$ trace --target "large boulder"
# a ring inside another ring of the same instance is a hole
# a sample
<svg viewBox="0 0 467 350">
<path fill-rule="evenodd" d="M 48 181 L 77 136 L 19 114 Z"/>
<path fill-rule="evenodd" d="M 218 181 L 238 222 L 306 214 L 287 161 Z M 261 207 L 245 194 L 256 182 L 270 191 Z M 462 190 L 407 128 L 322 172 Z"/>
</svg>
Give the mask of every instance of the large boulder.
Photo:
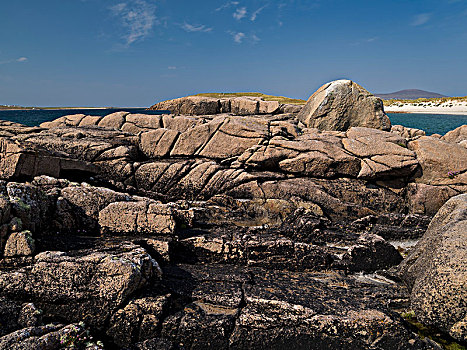
<svg viewBox="0 0 467 350">
<path fill-rule="evenodd" d="M 344 131 L 353 126 L 367 127 L 390 131 L 391 127 L 390 120 L 384 112 L 382 99 L 374 96 L 359 85 L 349 80 L 338 80 L 326 84 L 319 88 L 308 100 L 306 104 L 296 117 L 307 126 L 318 128 L 324 130 L 337 130 Z"/>
<path fill-rule="evenodd" d="M 408 143 L 408 148 L 416 153 L 418 161 L 420 162 L 422 172 L 422 176 L 416 179 L 416 182 L 439 186 L 440 185 L 462 186 L 467 187 L 467 149 L 461 145 L 437 139 L 433 137 L 423 136 L 416 140 Z"/>
<path fill-rule="evenodd" d="M 463 125 L 459 127 L 446 133 L 441 139 L 450 142 L 461 143 L 464 145 L 466 145 L 465 141 L 467 141 L 467 125 Z"/>
<path fill-rule="evenodd" d="M 411 305 L 418 319 L 422 322 L 436 327 L 448 333 L 455 338 L 461 341 L 467 341 L 467 278 L 467 193 L 452 198 L 441 208 L 431 222 L 425 234 L 415 248 L 396 270 L 398 274 L 412 290 L 411 295 Z"/>
</svg>

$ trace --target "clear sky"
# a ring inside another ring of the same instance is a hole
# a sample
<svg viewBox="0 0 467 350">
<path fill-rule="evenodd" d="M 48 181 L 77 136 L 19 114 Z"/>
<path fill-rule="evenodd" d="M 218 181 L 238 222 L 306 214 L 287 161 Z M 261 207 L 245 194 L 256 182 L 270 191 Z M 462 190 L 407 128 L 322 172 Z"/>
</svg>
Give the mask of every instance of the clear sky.
<svg viewBox="0 0 467 350">
<path fill-rule="evenodd" d="M 394 1 L 356 0 L 252 0 L 246 1 L 202 0 L 0 0 L 0 104 L 48 106 L 149 106 L 157 101 L 202 92 L 223 92 L 256 91 L 305 99 L 324 82 L 342 78 L 354 80 L 372 92 L 388 92 L 410 88 L 417 88 L 453 96 L 467 95 L 467 0 L 398 0 Z"/>
</svg>

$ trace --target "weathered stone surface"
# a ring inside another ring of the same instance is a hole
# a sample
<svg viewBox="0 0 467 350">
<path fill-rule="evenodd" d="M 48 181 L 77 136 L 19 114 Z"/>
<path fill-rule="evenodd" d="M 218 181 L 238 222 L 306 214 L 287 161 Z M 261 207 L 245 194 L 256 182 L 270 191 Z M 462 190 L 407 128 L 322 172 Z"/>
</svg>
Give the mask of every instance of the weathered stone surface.
<svg viewBox="0 0 467 350">
<path fill-rule="evenodd" d="M 432 137 L 425 136 L 413 141 L 409 142 L 408 148 L 414 151 L 421 166 L 422 175 L 414 180 L 418 183 L 424 183 L 430 185 L 467 185 L 467 149 L 464 147 L 455 143 L 443 141 Z"/>
<path fill-rule="evenodd" d="M 161 120 L 161 115 L 132 114 L 130 114 L 125 117 L 125 122 L 120 129 L 125 132 L 128 132 L 136 134 L 141 131 L 158 129 L 162 127 Z"/>
<path fill-rule="evenodd" d="M 342 348 L 347 349 L 364 349 L 373 347 L 382 349 L 399 348 L 432 348 L 427 344 L 422 342 L 404 328 L 392 314 L 385 311 L 384 306 L 374 300 L 376 290 L 370 291 L 373 286 L 333 274 L 286 273 L 260 270 L 254 272 L 254 283 L 245 285 L 244 296 L 246 305 L 241 311 L 230 339 L 230 348 L 238 349 L 253 348 L 264 348 L 279 349 L 287 347 L 293 348 L 314 349 Z M 386 284 L 385 288 L 397 293 L 397 288 Z M 335 285 L 344 286 L 336 289 Z M 340 300 L 336 305 L 335 300 Z"/>
<path fill-rule="evenodd" d="M 173 234 L 175 227 L 175 222 L 171 208 L 162 204 L 141 201 L 137 202 L 118 202 L 112 203 L 99 212 L 99 223 L 102 233 L 135 234 Z"/>
<path fill-rule="evenodd" d="M 90 186 L 89 184 L 84 183 L 79 186 L 75 185 L 68 186 L 60 190 L 60 196 L 57 200 L 57 216 L 55 220 L 58 226 L 61 230 L 72 230 L 70 231 L 82 230 L 85 232 L 92 233 L 98 230 L 99 212 L 113 202 L 130 201 L 133 199 L 127 194 L 116 192 L 106 188 Z"/>
<path fill-rule="evenodd" d="M 50 197 L 39 188 L 30 184 L 11 182 L 6 185 L 6 190 L 11 206 L 11 214 L 15 219 L 10 222 L 10 227 L 12 231 L 29 230 L 34 233 L 43 229 L 47 229 L 52 209 L 52 203 L 53 197 Z"/>
<path fill-rule="evenodd" d="M 106 334 L 113 338 L 115 344 L 123 347 L 127 347 L 132 344 L 153 338 L 158 336 L 163 314 L 168 307 L 168 299 L 169 295 L 162 295 L 160 296 L 148 296 L 131 300 L 126 306 L 113 314 L 110 320 L 110 326 Z"/>
<path fill-rule="evenodd" d="M 64 116 L 49 122 L 45 122 L 41 124 L 40 125 L 41 128 L 51 128 L 64 125 L 71 126 L 76 126 L 87 116 L 83 114 L 73 114 L 75 115 L 70 115 Z"/>
<path fill-rule="evenodd" d="M 357 84 L 348 80 L 339 80 L 323 85 L 308 99 L 307 103 L 296 117 L 308 127 L 313 127 L 325 130 L 339 130 L 344 131 L 352 127 L 363 127 L 374 128 L 384 130 L 391 130 L 391 124 L 388 117 L 384 112 L 382 100 L 374 96 Z"/>
<path fill-rule="evenodd" d="M 86 329 L 80 324 L 73 324 L 65 326 L 62 324 L 55 323 L 42 326 L 28 327 L 11 333 L 0 338 L 0 349 L 20 350 L 29 349 L 60 349 L 65 347 L 74 348 L 81 348 L 85 347 L 90 350 L 103 350 L 104 347 L 95 343 L 92 337 Z"/>
<path fill-rule="evenodd" d="M 149 158 L 160 158 L 168 156 L 173 147 L 176 140 L 180 134 L 178 131 L 163 128 L 152 131 L 145 132 L 140 135 L 140 143 L 142 152 Z"/>
<path fill-rule="evenodd" d="M 260 99 L 258 106 L 258 114 L 274 114 L 279 108 L 279 102 L 277 101 L 261 101 Z"/>
<path fill-rule="evenodd" d="M 222 98 L 221 99 L 208 97 L 196 96 L 190 96 L 161 102 L 149 107 L 153 110 L 167 110 L 176 115 L 212 115 L 222 113 L 231 113 L 237 115 L 273 114 L 279 110 L 280 105 L 278 101 L 265 101 L 259 97 L 254 97 L 246 96 Z M 295 111 L 293 108 L 288 108 L 288 111 L 282 113 L 291 113 Z"/>
<path fill-rule="evenodd" d="M 303 177 L 287 179 L 264 181 L 260 183 L 254 182 L 248 182 L 241 186 L 237 187 L 226 193 L 234 197 L 247 198 L 261 197 L 264 198 L 277 198 L 288 200 L 294 198 L 298 198 L 302 201 L 317 204 L 322 210 L 327 217 L 334 220 L 355 219 L 379 212 L 386 212 L 401 211 L 405 206 L 397 193 L 386 188 L 375 185 L 367 186 L 363 180 L 359 180 L 342 178 L 337 180 L 333 179 L 328 179 L 322 180 Z"/>
<path fill-rule="evenodd" d="M 125 117 L 130 113 L 128 112 L 114 112 L 116 113 L 109 114 L 104 117 L 99 121 L 97 125 L 100 127 L 111 128 L 116 129 L 120 129 L 123 125 L 125 121 Z"/>
<path fill-rule="evenodd" d="M 349 152 L 357 156 L 362 158 L 362 165 L 358 177 L 363 178 L 371 178 L 404 177 L 412 174 L 418 166 L 418 162 L 414 153 L 406 148 L 406 140 L 392 133 L 368 128 L 353 127 L 347 131 L 346 136 L 342 141 L 345 149 Z"/>
<path fill-rule="evenodd" d="M 238 97 L 240 98 L 235 98 L 231 100 L 231 112 L 236 115 L 251 115 L 258 114 L 258 110 L 259 100 L 254 98 Z"/>
<path fill-rule="evenodd" d="M 84 251 L 77 254 L 69 255 L 63 252 L 44 252 L 36 255 L 33 265 L 29 268 L 20 269 L 16 271 L 0 273 L 0 294 L 14 298 L 26 298 L 33 301 L 49 316 L 84 321 L 92 326 L 102 327 L 107 318 L 133 293 L 147 284 L 152 279 L 160 276 L 159 268 L 156 262 L 147 254 L 145 250 L 135 245 L 126 243 L 116 247 L 103 248 L 98 251 Z"/>
<path fill-rule="evenodd" d="M 391 133 L 395 133 L 408 140 L 413 140 L 426 135 L 425 131 L 418 129 L 405 127 L 401 125 L 393 125 L 391 128 Z"/>
<path fill-rule="evenodd" d="M 5 257 L 24 256 L 28 256 L 33 254 L 35 250 L 35 245 L 33 237 L 32 239 L 32 234 L 28 231 L 21 232 L 15 232 L 11 234 L 6 242 L 5 246 L 4 255 Z"/>
<path fill-rule="evenodd" d="M 408 208 L 411 213 L 420 214 L 435 215 L 437 212 L 448 199 L 458 194 L 456 190 L 448 186 L 437 186 L 420 183 L 409 183 L 407 187 L 408 199 Z"/>
<path fill-rule="evenodd" d="M 155 110 L 167 110 L 174 114 L 191 115 L 205 115 L 216 114 L 220 112 L 220 107 L 218 99 L 206 97 L 194 96 L 188 96 L 158 103 L 150 107 L 150 109 Z"/>
<path fill-rule="evenodd" d="M 219 234 L 216 233 L 190 237 L 182 240 L 178 244 L 179 248 L 177 254 L 177 259 L 182 261 L 199 262 L 223 262 L 271 268 L 293 270 L 321 270 L 329 268 L 334 259 L 333 255 L 328 251 L 326 247 L 317 247 L 307 243 L 295 242 L 288 238 L 270 234 L 249 232 L 241 233 L 229 232 L 231 233 Z"/>
<path fill-rule="evenodd" d="M 302 110 L 303 106 L 303 105 L 285 104 L 281 104 L 279 108 L 278 114 L 279 113 L 287 113 L 296 114 L 300 112 Z"/>
<path fill-rule="evenodd" d="M 23 303 L 15 301 L 2 297 L 0 297 L 0 337 L 12 332 L 20 328 L 38 325 L 40 322 L 40 311 L 31 303 Z"/>
<path fill-rule="evenodd" d="M 441 141 L 442 140 L 449 142 L 460 143 L 466 140 L 467 140 L 467 125 L 463 125 L 459 127 L 446 133 L 445 135 L 441 137 Z"/>
<path fill-rule="evenodd" d="M 467 338 L 467 330 L 465 324 L 467 289 L 467 193 L 452 198 L 446 202 L 432 220 L 427 231 L 415 248 L 397 269 L 397 274 L 412 288 L 411 305 L 418 319 L 424 323 L 432 325 L 448 333 L 455 338 L 465 342 Z"/>
<path fill-rule="evenodd" d="M 52 174 L 69 180 L 41 176 L 28 183 L 0 181 L 0 248 L 3 253 L 7 237 L 14 238 L 24 229 L 32 230 L 38 256 L 16 256 L 0 259 L 0 294 L 13 300 L 0 308 L 0 337 L 26 326 L 41 326 L 36 311 L 43 308 L 45 320 L 57 319 L 66 324 L 83 320 L 90 324 L 96 334 L 103 334 L 110 347 L 161 348 L 347 348 L 364 349 L 431 348 L 435 346 L 419 339 L 390 308 L 404 306 L 408 296 L 406 289 L 379 277 L 376 271 L 397 264 L 402 256 L 386 241 L 416 239 L 426 230 L 430 217 L 449 197 L 467 190 L 462 171 L 451 175 L 453 182 L 439 183 L 441 170 L 431 171 L 431 157 L 437 158 L 438 146 L 420 146 L 425 140 L 418 131 L 394 127 L 392 132 L 353 126 L 343 132 L 304 127 L 293 115 L 300 106 L 282 115 L 284 106 L 254 98 L 216 99 L 216 115 L 132 115 L 125 112 L 102 117 L 86 116 L 66 116 L 37 129 L 9 123 L 0 123 L 0 134 L 5 150 L 0 155 L 5 179 L 30 180 L 35 174 Z M 465 332 L 465 314 L 443 328 L 461 340 Z M 432 138 L 446 147 L 444 158 L 457 143 Z M 442 251 L 455 250 L 462 245 L 454 238 Z M 445 256 L 439 253 L 453 272 L 461 269 Z M 439 269 L 431 277 L 438 280 L 424 282 L 429 288 L 439 282 Z M 420 300 L 431 300 L 437 295 L 417 292 Z M 420 313 L 429 305 L 424 301 L 412 306 Z M 357 91 L 363 98 L 357 104 L 373 99 Z M 343 273 L 373 272 L 346 277 Z M 12 327 L 1 326 L 10 316 Z M 208 108 L 200 103 L 185 108 Z M 163 276 L 154 260 L 163 264 Z M 423 180 L 428 174 L 436 184 Z M 454 305 L 454 298 L 440 308 Z M 434 324 L 428 315 L 425 323 Z"/>
<path fill-rule="evenodd" d="M 360 169 L 360 160 L 343 149 L 342 143 L 341 139 L 333 135 L 310 132 L 299 136 L 293 140 L 289 140 L 283 137 L 278 136 L 272 138 L 266 146 L 259 146 L 251 148 L 238 158 L 237 162 L 243 167 L 265 170 L 275 170 L 279 168 L 283 171 L 290 173 L 316 177 L 333 177 L 337 175 L 352 176 L 356 177 Z"/>
</svg>

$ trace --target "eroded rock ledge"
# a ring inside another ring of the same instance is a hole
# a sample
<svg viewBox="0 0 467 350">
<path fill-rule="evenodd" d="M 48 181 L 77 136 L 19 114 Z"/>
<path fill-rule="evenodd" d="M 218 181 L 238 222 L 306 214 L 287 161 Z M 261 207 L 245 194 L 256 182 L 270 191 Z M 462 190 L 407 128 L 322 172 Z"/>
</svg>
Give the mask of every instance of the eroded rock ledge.
<svg viewBox="0 0 467 350">
<path fill-rule="evenodd" d="M 449 309 L 465 310 L 452 299 L 429 292 L 439 282 L 462 297 L 458 284 L 440 274 L 438 264 L 450 259 L 446 252 L 463 248 L 449 238 L 463 227 L 463 195 L 447 200 L 467 190 L 467 149 L 463 145 L 463 128 L 439 138 L 425 136 L 423 131 L 396 126 L 388 131 L 352 125 L 342 131 L 308 128 L 292 113 L 281 113 L 281 106 L 261 107 L 263 101 L 249 100 L 254 108 L 232 111 L 234 103 L 216 100 L 211 113 L 206 112 L 211 102 L 192 100 L 189 104 L 170 101 L 180 109 L 173 114 L 149 115 L 120 112 L 101 117 L 72 114 L 33 128 L 9 122 L 0 122 L 0 287 L 0 348 L 20 349 L 29 347 L 60 348 L 65 342 L 84 348 L 87 341 L 90 348 L 157 349 L 339 348 L 348 349 L 439 349 L 429 338 L 421 339 L 396 311 L 412 307 L 420 319 L 465 342 L 465 321 L 460 313 L 450 313 Z M 401 264 L 404 245 L 393 242 L 422 238 L 433 216 L 446 203 L 417 247 Z M 427 307 L 428 295 L 444 304 L 434 312 Z M 454 274 L 465 268 L 465 258 L 448 265 Z M 453 227 L 445 221 L 452 217 L 457 220 Z M 401 277 L 407 284 L 386 277 Z"/>
</svg>

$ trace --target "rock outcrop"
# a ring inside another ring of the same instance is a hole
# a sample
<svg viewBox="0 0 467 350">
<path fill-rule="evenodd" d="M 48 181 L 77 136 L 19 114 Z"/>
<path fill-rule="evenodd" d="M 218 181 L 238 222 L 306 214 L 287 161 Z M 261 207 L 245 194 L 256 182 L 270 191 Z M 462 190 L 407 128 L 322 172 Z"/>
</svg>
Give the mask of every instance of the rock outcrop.
<svg viewBox="0 0 467 350">
<path fill-rule="evenodd" d="M 338 80 L 326 84 L 319 88 L 308 100 L 306 104 L 296 117 L 307 126 L 324 130 L 334 130 L 343 131 L 347 130 L 351 127 L 366 127 L 384 130 L 391 130 L 391 125 L 390 120 L 384 112 L 383 103 L 381 99 L 376 97 L 371 94 L 361 86 L 349 80 Z"/>
<path fill-rule="evenodd" d="M 266 101 L 259 97 L 251 97 L 247 96 L 235 97 L 217 98 L 197 96 L 188 96 L 158 103 L 150 107 L 151 110 L 167 110 L 176 115 L 211 115 L 223 113 L 231 113 L 235 115 L 246 115 L 269 114 L 273 114 L 282 110 L 285 113 L 296 113 L 300 107 L 294 107 L 294 105 L 281 104 L 277 101 Z"/>
<path fill-rule="evenodd" d="M 174 114 L 150 115 L 117 112 L 102 117 L 79 114 L 62 117 L 33 128 L 0 121 L 0 348 L 76 348 L 167 349 L 332 348 L 355 349 L 440 349 L 431 339 L 419 337 L 397 313 L 411 303 L 419 319 L 465 342 L 465 307 L 462 303 L 463 254 L 464 197 L 450 198 L 467 191 L 465 152 L 456 135 L 444 139 L 424 136 L 422 131 L 397 126 L 390 131 L 376 99 L 354 84 L 342 83 L 352 91 L 336 110 L 332 102 L 322 105 L 352 118 L 361 110 L 359 124 L 346 124 L 345 130 L 323 130 L 307 126 L 296 118 L 299 108 L 253 98 L 187 98 L 165 102 Z M 387 279 L 406 254 L 399 275 L 408 285 Z M 411 245 L 424 234 L 432 217 L 446 201 L 421 243 L 410 253 Z M 339 82 L 339 99 L 346 97 Z"/>
<path fill-rule="evenodd" d="M 447 201 L 432 220 L 428 229 L 420 241 L 414 249 L 398 268 L 398 274 L 407 284 L 411 289 L 411 305 L 418 319 L 424 323 L 434 326 L 448 333 L 455 338 L 463 342 L 467 341 L 467 306 L 465 302 L 467 298 L 467 194 L 462 194 Z"/>
</svg>

